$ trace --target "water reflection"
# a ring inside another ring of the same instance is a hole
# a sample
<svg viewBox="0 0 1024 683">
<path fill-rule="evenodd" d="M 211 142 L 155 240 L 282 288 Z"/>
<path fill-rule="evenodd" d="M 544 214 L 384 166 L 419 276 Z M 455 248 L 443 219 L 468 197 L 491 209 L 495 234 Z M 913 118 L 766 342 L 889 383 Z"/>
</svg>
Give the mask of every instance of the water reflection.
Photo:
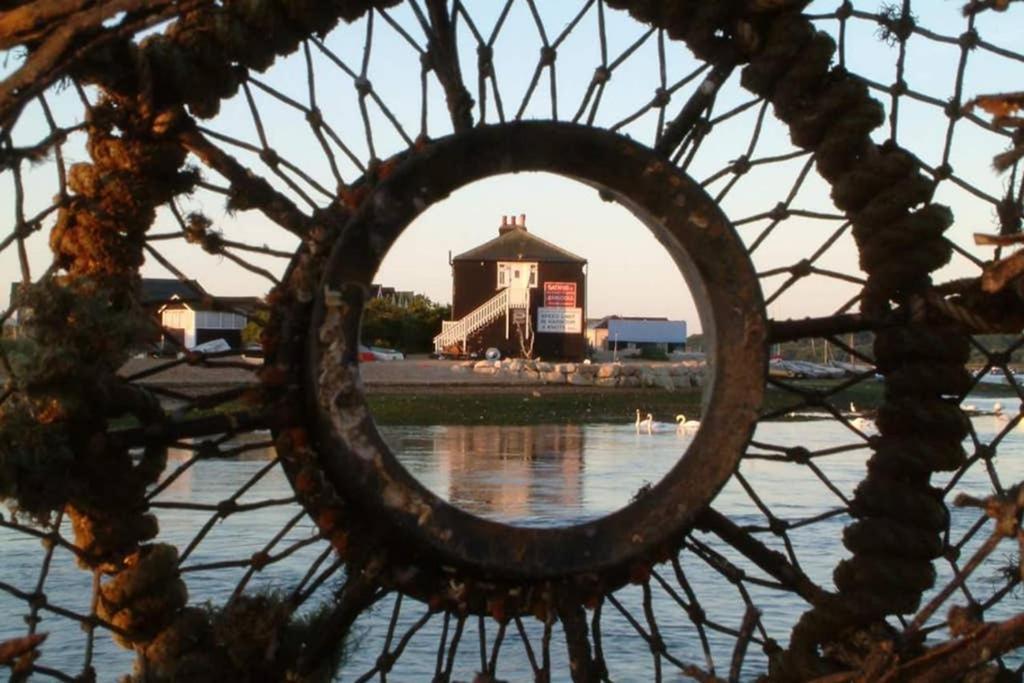
<svg viewBox="0 0 1024 683">
<path fill-rule="evenodd" d="M 520 525 L 567 525 L 598 517 L 625 506 L 639 487 L 658 480 L 678 459 L 691 437 L 676 433 L 672 424 L 651 435 L 637 433 L 632 424 L 545 425 L 528 427 L 381 427 L 381 432 L 409 471 L 438 495 L 475 514 Z M 815 524 L 790 528 L 788 546 L 770 532 L 759 533 L 759 540 L 780 553 L 794 552 L 806 574 L 826 589 L 832 589 L 832 569 L 845 554 L 840 538 L 849 518 L 842 509 L 863 477 L 869 450 L 863 440 L 835 420 L 759 423 L 751 453 L 775 453 L 768 447 L 800 445 L 817 454 L 814 468 L 766 459 L 746 458 L 739 468 L 746 484 L 775 515 L 790 522 L 818 518 Z M 295 504 L 260 508 L 221 519 L 213 511 L 170 506 L 160 510 L 160 542 L 172 543 L 184 553 L 206 525 L 213 525 L 184 561 L 192 604 L 224 602 L 234 591 L 246 570 L 238 563 L 262 550 L 285 529 L 275 546 L 275 553 L 317 535 L 312 523 Z M 281 469 L 271 464 L 275 455 L 267 434 L 223 445 L 227 448 L 254 446 L 234 458 L 192 460 L 194 448 L 172 449 L 165 479 L 177 475 L 157 497 L 160 502 L 218 503 L 244 489 L 238 503 L 288 499 L 293 493 Z M 681 564 L 708 617 L 735 629 L 742 622 L 745 606 L 737 588 L 711 566 L 686 553 Z M 1007 488 L 1024 477 L 1024 430 L 1013 428 L 1002 438 L 990 472 L 980 459 L 953 484 L 953 491 L 986 496 L 995 477 Z M 606 660 L 616 680 L 654 680 L 649 658 L 640 656 L 632 625 L 609 609 L 602 623 Z M 0 582 L 31 593 L 40 574 L 41 550 L 37 539 L 0 529 Z M 92 576 L 78 569 L 69 553 L 59 549 L 43 589 L 51 602 L 87 615 Z M 40 629 L 52 633 L 39 664 L 76 672 L 84 659 L 84 640 L 77 623 L 45 612 Z M 388 637 L 391 602 L 361 616 L 356 627 L 362 641 L 353 650 L 342 680 L 354 680 L 373 667 Z M 807 605 L 799 597 L 768 585 L 750 584 L 744 587 L 761 611 L 762 623 L 773 637 L 783 638 Z M 651 603 L 673 652 L 686 660 L 703 661 L 703 650 L 685 614 L 670 595 L 655 590 Z M 389 680 L 430 680 L 444 625 L 439 615 L 412 639 Z M 327 546 L 322 541 L 281 557 L 254 576 L 247 589 L 293 589 Z M 736 523 L 751 528 L 766 528 L 766 514 L 735 477 L 719 493 L 712 505 Z M 131 670 L 131 655 L 105 636 L 97 638 L 92 659 L 98 670 L 109 674 Z M 24 634 L 25 602 L 0 590 L 0 640 Z M 972 427 L 980 443 L 991 443 L 1009 424 L 990 414 L 996 400 L 977 398 Z M 533 679 L 526 657 L 511 638 L 499 678 L 516 681 Z M 983 567 L 966 586 L 982 602 L 1005 581 L 992 567 Z M 476 651 L 469 647 L 460 649 L 454 664 L 453 680 L 471 680 L 480 663 Z M 951 509 L 951 539 L 957 543 L 979 518 L 977 509 Z M 712 535 L 697 532 L 693 537 L 740 566 L 751 566 Z M 728 664 L 735 641 L 717 632 L 709 635 L 714 658 Z M 629 585 L 616 594 L 636 614 L 643 614 L 641 588 Z M 740 680 L 750 680 L 766 666 L 763 655 L 753 652 Z M 985 616 L 991 621 L 1013 615 L 1020 604 L 1008 599 Z M 568 671 L 559 630 L 551 643 L 557 671 Z M 971 556 L 988 531 L 963 544 L 963 557 Z M 533 643 L 542 636 L 542 623 L 524 620 Z M 952 576 L 948 563 L 936 563 L 940 586 Z M 425 607 L 413 604 L 401 624 L 418 619 Z M 1016 415 L 1019 401 L 1002 399 L 1004 411 Z M 948 472 L 931 480 L 940 488 L 951 482 Z M 973 453 L 972 438 L 964 446 Z"/>
<path fill-rule="evenodd" d="M 464 510 L 489 519 L 526 526 L 581 523 L 609 513 L 626 505 L 639 488 L 659 480 L 678 458 L 693 435 L 666 430 L 653 434 L 637 434 L 632 425 L 574 425 L 382 427 L 381 432 L 401 463 L 432 492 Z"/>
</svg>

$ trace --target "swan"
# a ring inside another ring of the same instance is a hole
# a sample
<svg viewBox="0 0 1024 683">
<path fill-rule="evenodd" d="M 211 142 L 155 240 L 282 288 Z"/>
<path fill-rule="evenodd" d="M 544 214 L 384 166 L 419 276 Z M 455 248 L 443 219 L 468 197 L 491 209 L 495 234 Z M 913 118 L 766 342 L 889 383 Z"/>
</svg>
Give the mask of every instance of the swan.
<svg viewBox="0 0 1024 683">
<path fill-rule="evenodd" d="M 875 429 L 874 423 L 870 420 L 863 417 L 856 417 L 851 424 L 857 429 L 861 431 L 869 431 Z"/>
<path fill-rule="evenodd" d="M 995 417 L 997 421 L 1001 422 L 1005 422 L 1009 420 L 1009 416 L 1003 412 L 1003 407 L 1000 402 L 996 402 L 993 406 L 993 412 Z"/>
<path fill-rule="evenodd" d="M 677 432 L 697 430 L 700 426 L 700 421 L 688 420 L 684 414 L 678 414 L 674 417 L 677 423 Z"/>
<path fill-rule="evenodd" d="M 653 417 L 651 413 L 647 413 L 645 419 L 641 420 L 640 416 L 641 414 L 639 408 L 636 411 L 636 432 L 640 433 L 642 427 L 650 435 L 653 431 Z"/>
</svg>

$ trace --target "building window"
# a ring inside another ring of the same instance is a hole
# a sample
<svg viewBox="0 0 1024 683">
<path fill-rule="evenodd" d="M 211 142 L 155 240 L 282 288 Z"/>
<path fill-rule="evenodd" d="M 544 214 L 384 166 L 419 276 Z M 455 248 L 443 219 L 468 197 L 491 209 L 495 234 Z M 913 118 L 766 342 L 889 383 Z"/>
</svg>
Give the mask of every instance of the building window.
<svg viewBox="0 0 1024 683">
<path fill-rule="evenodd" d="M 499 262 L 497 265 L 497 288 L 500 289 L 509 286 L 510 282 L 509 273 L 510 269 L 508 263 L 503 263 Z"/>
<path fill-rule="evenodd" d="M 530 264 L 529 285 L 531 287 L 537 287 L 538 266 L 537 264 Z"/>
</svg>

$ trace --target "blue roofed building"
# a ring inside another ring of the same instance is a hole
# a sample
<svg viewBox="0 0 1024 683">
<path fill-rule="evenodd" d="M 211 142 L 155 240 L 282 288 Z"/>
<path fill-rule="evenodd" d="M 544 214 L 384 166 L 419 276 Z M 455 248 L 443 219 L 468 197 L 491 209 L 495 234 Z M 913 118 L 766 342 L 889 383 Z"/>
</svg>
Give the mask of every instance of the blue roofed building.
<svg viewBox="0 0 1024 683">
<path fill-rule="evenodd" d="M 588 328 L 588 340 L 592 349 L 596 351 L 616 351 L 623 355 L 630 355 L 630 352 L 640 353 L 643 348 L 656 349 L 667 353 L 686 350 L 687 329 L 686 322 L 681 320 L 670 320 L 666 318 L 631 317 L 612 315 L 593 322 Z"/>
</svg>

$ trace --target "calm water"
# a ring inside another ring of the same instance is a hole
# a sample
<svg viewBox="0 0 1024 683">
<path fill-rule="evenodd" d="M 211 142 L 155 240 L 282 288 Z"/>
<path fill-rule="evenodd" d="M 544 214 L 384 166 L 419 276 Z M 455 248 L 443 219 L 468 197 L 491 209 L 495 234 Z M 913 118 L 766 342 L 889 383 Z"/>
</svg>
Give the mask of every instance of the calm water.
<svg viewBox="0 0 1024 683">
<path fill-rule="evenodd" d="M 636 433 L 631 423 L 521 427 L 389 427 L 381 430 L 411 472 L 437 494 L 478 515 L 519 525 L 540 526 L 579 523 L 623 507 L 640 487 L 656 480 L 676 462 L 690 438 L 666 423 L 652 435 Z M 763 446 L 805 446 L 813 452 L 847 446 L 852 449 L 814 459 L 823 479 L 808 467 L 753 459 L 744 461 L 739 471 L 750 488 L 733 478 L 712 504 L 738 524 L 765 525 L 764 505 L 777 517 L 795 523 L 842 507 L 863 475 L 868 451 L 848 429 L 832 421 L 764 423 L 754 437 Z M 291 522 L 274 552 L 311 536 L 313 528 L 295 505 L 282 505 L 247 512 L 215 523 L 206 539 L 192 550 L 183 565 L 193 601 L 222 602 L 234 591 L 243 569 L 203 570 L 203 564 L 249 558 Z M 259 448 L 238 459 L 200 462 L 180 476 L 156 499 L 161 503 L 214 502 L 227 498 L 267 466 L 271 451 Z M 845 553 L 838 539 L 849 518 L 840 515 L 790 531 L 791 546 L 806 574 L 830 588 L 832 567 Z M 606 659 L 615 681 L 650 680 L 652 660 L 626 620 L 607 606 L 602 625 Z M 682 565 L 709 619 L 735 629 L 743 619 L 744 603 L 736 588 L 692 554 L 685 554 Z M 44 557 L 38 541 L 0 529 L 0 581 L 24 591 L 35 591 Z M 90 611 L 91 575 L 76 569 L 67 551 L 57 550 L 43 589 L 52 603 L 85 615 Z M 74 674 L 82 667 L 85 639 L 75 622 L 46 612 L 40 630 L 52 633 L 39 663 Z M 666 592 L 655 590 L 653 608 L 668 649 L 679 658 L 706 666 L 695 630 Z M 384 601 L 356 623 L 359 644 L 351 655 L 342 680 L 354 680 L 372 668 L 383 647 L 394 601 Z M 434 671 L 443 620 L 437 615 L 410 639 L 390 680 L 430 680 Z M 747 583 L 769 636 L 784 641 L 792 624 L 806 606 L 789 594 Z M 326 546 L 318 542 L 301 548 L 255 575 L 249 587 L 294 587 Z M 212 514 L 170 507 L 159 510 L 162 540 L 185 548 Z M 1000 444 L 992 472 L 1007 486 L 1024 478 L 1024 430 L 1015 430 Z M 522 642 L 511 628 L 502 646 L 498 676 L 513 681 L 533 679 Z M 112 680 L 130 669 L 132 658 L 101 633 L 95 641 L 95 661 L 102 680 Z M 454 680 L 470 680 L 480 667 L 480 636 L 475 619 L 468 623 L 455 659 Z M 288 498 L 292 491 L 276 466 L 254 483 L 238 502 Z M 25 604 L 0 591 L 0 640 L 24 633 Z M 978 463 L 953 489 L 980 495 L 990 492 L 989 473 Z M 709 639 L 718 673 L 727 673 L 734 639 L 712 633 Z M 969 585 L 981 601 L 995 589 L 994 569 L 983 570 Z M 986 443 L 1004 426 L 993 417 L 983 416 L 972 420 L 979 438 Z M 628 586 L 616 596 L 643 622 L 640 589 Z M 402 608 L 396 641 L 425 611 L 409 602 Z M 973 512 L 953 510 L 954 540 L 977 518 Z M 751 566 L 707 535 L 694 536 L 747 570 Z M 551 645 L 554 671 L 566 671 L 564 648 L 556 635 Z M 765 663 L 754 645 L 743 678 L 752 678 Z M 531 619 L 523 620 L 534 649 L 540 644 L 541 624 Z M 173 452 L 169 472 L 190 457 L 187 451 Z M 782 552 L 786 550 L 780 539 L 764 534 L 760 538 Z M 483 640 L 493 644 L 496 624 L 488 620 Z M 999 608 L 1006 614 L 1021 605 L 1013 598 Z M 990 409 L 994 400 L 971 400 L 980 410 Z M 1015 401 L 1001 400 L 1009 411 L 1018 409 Z M 942 566 L 940 579 L 948 577 L 948 567 Z"/>
</svg>

